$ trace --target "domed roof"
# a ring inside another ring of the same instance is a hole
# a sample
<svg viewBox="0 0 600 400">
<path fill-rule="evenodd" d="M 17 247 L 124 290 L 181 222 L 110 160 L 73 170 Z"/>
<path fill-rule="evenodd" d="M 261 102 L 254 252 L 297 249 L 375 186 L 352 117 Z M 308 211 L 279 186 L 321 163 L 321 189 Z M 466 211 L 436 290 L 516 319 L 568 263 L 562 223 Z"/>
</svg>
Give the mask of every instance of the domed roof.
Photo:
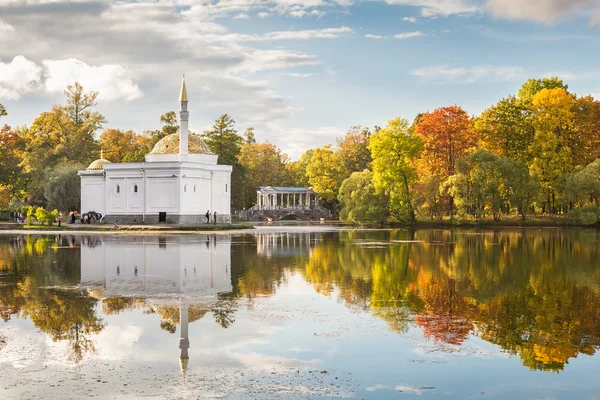
<svg viewBox="0 0 600 400">
<path fill-rule="evenodd" d="M 105 159 L 101 158 L 94 161 L 88 166 L 87 170 L 103 170 L 105 164 L 110 164 L 111 162 Z"/>
<path fill-rule="evenodd" d="M 175 154 L 179 153 L 179 145 L 180 139 L 179 134 L 170 134 L 161 139 L 154 147 L 150 154 Z M 210 149 L 200 137 L 199 135 L 191 134 L 188 137 L 188 154 L 213 154 Z"/>
</svg>

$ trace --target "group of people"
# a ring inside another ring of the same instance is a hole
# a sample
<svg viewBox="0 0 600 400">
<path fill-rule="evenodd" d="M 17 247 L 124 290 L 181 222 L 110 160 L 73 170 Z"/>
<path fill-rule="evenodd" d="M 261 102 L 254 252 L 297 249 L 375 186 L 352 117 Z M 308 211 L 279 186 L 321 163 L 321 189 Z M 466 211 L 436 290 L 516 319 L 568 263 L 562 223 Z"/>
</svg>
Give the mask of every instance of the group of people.
<svg viewBox="0 0 600 400">
<path fill-rule="evenodd" d="M 11 211 L 10 214 L 10 218 L 11 222 L 20 223 L 26 222 L 25 221 L 25 215 L 24 215 L 20 212 L 15 211 Z"/>
<path fill-rule="evenodd" d="M 206 223 L 209 224 L 210 222 L 210 217 L 211 215 L 210 210 L 207 210 L 206 214 L 205 215 L 206 219 Z M 213 224 L 216 225 L 217 221 L 217 214 L 216 210 L 213 214 Z"/>
</svg>

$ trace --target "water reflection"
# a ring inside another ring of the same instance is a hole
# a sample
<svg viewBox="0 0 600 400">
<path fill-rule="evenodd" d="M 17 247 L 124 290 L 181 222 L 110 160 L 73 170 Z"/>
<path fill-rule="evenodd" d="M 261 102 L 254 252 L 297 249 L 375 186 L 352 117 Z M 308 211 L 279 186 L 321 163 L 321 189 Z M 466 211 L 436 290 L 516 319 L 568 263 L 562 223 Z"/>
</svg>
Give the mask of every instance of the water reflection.
<svg viewBox="0 0 600 400">
<path fill-rule="evenodd" d="M 572 359 L 581 354 L 592 355 L 600 348 L 600 299 L 599 236 L 595 231 L 575 230 L 510 230 L 490 232 L 433 230 L 414 231 L 354 231 L 307 233 L 262 232 L 245 236 L 139 236 L 66 237 L 22 236 L 0 239 L 0 314 L 6 323 L 16 316 L 30 319 L 36 327 L 56 341 L 68 341 L 71 361 L 79 362 L 85 354 L 94 352 L 94 336 L 107 326 L 102 315 L 113 315 L 139 309 L 160 316 L 160 328 L 174 334 L 180 329 L 179 349 L 182 368 L 187 366 L 189 345 L 188 325 L 210 314 L 222 329 L 234 324 L 236 311 L 272 295 L 288 284 L 288 276 L 301 275 L 318 293 L 337 299 L 364 318 L 376 317 L 386 322 L 390 330 L 402 335 L 414 328 L 420 329 L 423 339 L 440 344 L 445 351 L 458 350 L 469 337 L 477 336 L 519 358 L 531 370 L 560 371 Z"/>
</svg>

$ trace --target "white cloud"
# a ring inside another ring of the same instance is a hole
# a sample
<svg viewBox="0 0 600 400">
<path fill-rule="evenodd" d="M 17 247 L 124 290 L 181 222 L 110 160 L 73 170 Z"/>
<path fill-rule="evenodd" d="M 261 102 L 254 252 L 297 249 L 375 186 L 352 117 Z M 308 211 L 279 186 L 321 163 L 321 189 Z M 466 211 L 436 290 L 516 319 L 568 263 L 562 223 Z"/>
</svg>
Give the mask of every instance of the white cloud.
<svg viewBox="0 0 600 400">
<path fill-rule="evenodd" d="M 234 20 L 243 19 L 249 19 L 249 15 L 246 13 L 240 13 L 233 17 Z"/>
<path fill-rule="evenodd" d="M 418 20 L 414 17 L 405 17 L 404 16 L 403 21 L 411 23 L 416 23 L 417 21 Z"/>
<path fill-rule="evenodd" d="M 544 23 L 551 23 L 556 21 L 565 16 L 580 12 L 583 13 L 594 10 L 598 13 L 592 17 L 591 24 L 600 22 L 596 17 L 600 17 L 599 4 L 598 0 L 493 0 L 486 0 L 485 9 L 493 15 L 497 17 L 516 20 L 527 20 Z"/>
<path fill-rule="evenodd" d="M 10 63 L 3 63 L 0 59 L 0 99 L 16 100 L 26 93 L 36 90 L 41 80 L 42 68 L 36 65 L 34 62 L 27 59 L 24 56 L 20 55 L 15 57 Z"/>
<path fill-rule="evenodd" d="M 440 16 L 445 17 L 452 15 L 466 16 L 482 12 L 480 7 L 472 0 L 384 0 L 389 4 L 421 7 L 421 15 L 424 17 L 436 17 Z"/>
<path fill-rule="evenodd" d="M 421 79 L 429 81 L 434 81 L 444 83 L 470 83 L 484 79 L 507 80 L 518 79 L 522 79 L 525 72 L 523 68 L 515 66 L 496 66 L 482 65 L 484 66 L 465 67 L 433 66 L 414 70 L 411 74 Z"/>
<path fill-rule="evenodd" d="M 50 93 L 62 93 L 65 87 L 78 81 L 85 89 L 99 91 L 99 99 L 106 100 L 116 100 L 120 99 L 130 101 L 142 96 L 142 92 L 136 83 L 134 78 L 134 74 L 120 65 L 111 65 L 91 66 L 83 62 L 76 59 L 68 59 L 64 60 L 45 60 L 41 63 L 44 65 L 46 78 L 45 85 L 46 91 Z"/>
<path fill-rule="evenodd" d="M 5 22 L 0 19 L 0 33 L 14 32 L 14 28 L 12 26 Z"/>
<path fill-rule="evenodd" d="M 364 36 L 365 38 L 374 39 L 385 39 L 385 37 L 380 35 L 369 34 L 365 34 Z"/>
<path fill-rule="evenodd" d="M 424 36 L 425 35 L 423 32 L 419 31 L 414 31 L 416 32 L 409 32 L 405 33 L 397 34 L 393 36 L 396 39 L 406 39 Z"/>
<path fill-rule="evenodd" d="M 295 78 L 306 78 L 316 75 L 313 73 L 286 73 L 282 75 L 284 75 L 289 76 Z"/>
<path fill-rule="evenodd" d="M 266 18 L 270 16 L 270 13 L 266 12 L 261 12 L 257 13 L 257 16 L 262 19 Z"/>
</svg>

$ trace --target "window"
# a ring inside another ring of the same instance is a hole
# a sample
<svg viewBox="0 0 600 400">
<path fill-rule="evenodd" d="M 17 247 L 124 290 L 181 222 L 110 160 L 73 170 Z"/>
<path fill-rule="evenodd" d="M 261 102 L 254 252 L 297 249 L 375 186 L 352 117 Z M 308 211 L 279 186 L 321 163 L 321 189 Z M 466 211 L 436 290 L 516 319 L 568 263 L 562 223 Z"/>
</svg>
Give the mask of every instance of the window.
<svg viewBox="0 0 600 400">
<path fill-rule="evenodd" d="M 194 194 L 197 190 L 197 185 L 194 185 Z"/>
<path fill-rule="evenodd" d="M 227 193 L 228 189 L 228 184 L 226 184 L 225 186 L 225 190 Z"/>
<path fill-rule="evenodd" d="M 187 185 L 184 185 L 184 192 L 187 192 Z"/>
<path fill-rule="evenodd" d="M 138 186 L 136 185 L 134 185 L 134 191 L 133 189 L 134 193 L 138 193 Z"/>
<path fill-rule="evenodd" d="M 116 187 L 116 193 L 119 194 L 120 192 L 120 185 L 117 184 Z"/>
</svg>

